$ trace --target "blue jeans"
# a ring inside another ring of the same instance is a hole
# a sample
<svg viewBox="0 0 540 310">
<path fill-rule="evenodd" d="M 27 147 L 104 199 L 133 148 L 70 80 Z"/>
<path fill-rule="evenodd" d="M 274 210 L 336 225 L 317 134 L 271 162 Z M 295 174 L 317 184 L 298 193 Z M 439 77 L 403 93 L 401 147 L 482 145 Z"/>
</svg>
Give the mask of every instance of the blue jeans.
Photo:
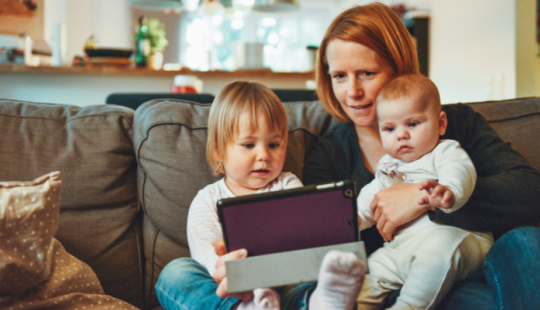
<svg viewBox="0 0 540 310">
<path fill-rule="evenodd" d="M 156 284 L 155 288 L 157 296 L 164 309 L 171 310 L 175 309 L 182 310 L 193 310 L 197 309 L 206 310 L 227 310 L 232 309 L 234 305 L 240 302 L 237 298 L 221 298 L 216 295 L 218 285 L 209 274 L 206 268 L 190 258 L 180 258 L 168 263 L 161 273 Z M 312 282 L 291 286 L 285 286 L 277 290 L 281 300 L 281 309 L 296 309 L 307 310 L 308 296 L 315 287 L 316 282 Z"/>
<path fill-rule="evenodd" d="M 524 310 L 531 309 L 540 309 L 540 227 L 524 227 L 510 231 L 497 240 L 487 255 L 484 267 L 484 273 L 487 283 L 468 281 L 456 283 L 451 291 L 443 300 L 437 309 L 469 309 L 474 310 L 483 309 L 519 309 Z"/>
<path fill-rule="evenodd" d="M 540 228 L 534 227 L 525 227 L 513 230 L 502 236 L 493 246 L 487 256 L 484 266 L 484 271 L 487 283 L 475 281 L 463 281 L 455 284 L 453 288 L 436 309 L 440 310 L 461 309 L 467 310 L 524 309 L 540 309 L 540 303 L 540 243 Z M 204 268 L 193 260 L 188 258 L 182 258 L 170 262 L 160 274 L 156 287 L 156 293 L 161 304 L 166 310 L 181 309 L 230 309 L 239 301 L 234 298 L 219 298 L 216 294 L 217 284 Z M 278 291 L 282 300 L 280 309 L 307 309 L 308 296 L 315 287 L 316 283 L 306 283 L 301 285 L 284 287 Z M 391 305 L 399 294 L 398 290 L 390 295 L 384 307 Z"/>
</svg>

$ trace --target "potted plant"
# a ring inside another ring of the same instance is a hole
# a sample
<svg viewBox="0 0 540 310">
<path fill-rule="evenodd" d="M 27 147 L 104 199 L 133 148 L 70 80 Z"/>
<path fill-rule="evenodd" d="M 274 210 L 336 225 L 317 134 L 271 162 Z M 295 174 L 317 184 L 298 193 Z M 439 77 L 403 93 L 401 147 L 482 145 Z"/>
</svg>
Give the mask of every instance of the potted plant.
<svg viewBox="0 0 540 310">
<path fill-rule="evenodd" d="M 163 51 L 168 44 L 168 40 L 165 38 L 166 34 L 164 24 L 160 23 L 159 19 L 151 18 L 146 21 L 145 19 L 141 18 L 136 28 L 135 38 L 137 42 L 141 39 L 148 42 L 149 48 L 149 55 L 147 64 L 149 68 L 157 70 L 161 69 L 163 62 Z"/>
</svg>

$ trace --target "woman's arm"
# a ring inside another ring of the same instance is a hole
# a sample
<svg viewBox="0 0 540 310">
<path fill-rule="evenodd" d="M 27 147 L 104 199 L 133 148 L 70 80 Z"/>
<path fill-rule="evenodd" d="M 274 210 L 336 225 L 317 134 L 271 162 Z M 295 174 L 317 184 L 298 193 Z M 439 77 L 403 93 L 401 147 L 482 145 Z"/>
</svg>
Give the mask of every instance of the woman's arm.
<svg viewBox="0 0 540 310">
<path fill-rule="evenodd" d="M 477 171 L 478 177 L 476 187 L 469 201 L 459 210 L 448 215 L 438 209 L 429 213 L 430 218 L 436 222 L 475 231 L 492 231 L 496 233 L 501 233 L 521 225 L 540 221 L 540 173 L 528 164 L 521 154 L 511 148 L 509 144 L 505 143 L 491 127 L 485 118 L 468 106 L 462 104 L 445 106 L 445 110 L 449 121 L 447 131 L 443 138 L 454 139 L 458 141 L 471 158 Z"/>
<path fill-rule="evenodd" d="M 365 166 L 353 123 L 347 123 L 341 125 L 316 144 L 306 158 L 303 174 L 305 185 L 333 182 L 341 180 L 350 179 L 356 182 L 357 189 L 361 189 L 373 180 L 374 176 Z M 424 196 L 418 189 L 419 184 L 396 184 L 390 188 L 378 192 L 370 205 L 377 226 L 362 231 L 362 238 L 365 242 L 366 252 L 370 254 L 381 246 L 385 240 L 392 240 L 395 228 L 416 219 L 431 207 L 418 205 L 418 200 Z"/>
</svg>

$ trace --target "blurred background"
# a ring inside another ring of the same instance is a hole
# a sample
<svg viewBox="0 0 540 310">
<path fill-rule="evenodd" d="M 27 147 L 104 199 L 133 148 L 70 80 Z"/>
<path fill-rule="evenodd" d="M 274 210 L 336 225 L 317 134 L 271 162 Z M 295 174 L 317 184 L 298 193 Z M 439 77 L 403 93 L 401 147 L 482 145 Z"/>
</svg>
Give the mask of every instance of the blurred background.
<svg viewBox="0 0 540 310">
<path fill-rule="evenodd" d="M 187 75 L 201 81 L 201 85 L 190 84 L 196 91 L 215 94 L 228 82 L 235 79 L 250 79 L 265 83 L 272 88 L 289 89 L 313 89 L 313 71 L 317 50 L 327 27 L 336 16 L 350 7 L 373 2 L 357 0 L 184 0 L 180 1 L 146 0 L 0 0 L 0 98 L 83 105 L 104 103 L 107 96 L 116 92 L 171 92 L 175 75 Z M 538 18 L 538 0 L 507 0 L 503 1 L 481 0 L 387 0 L 382 2 L 394 8 L 416 40 L 423 72 L 438 85 L 444 103 L 466 102 L 540 95 L 540 65 L 537 40 Z M 90 58 L 86 48 L 109 53 L 131 52 L 126 58 L 115 54 L 96 54 Z"/>
</svg>

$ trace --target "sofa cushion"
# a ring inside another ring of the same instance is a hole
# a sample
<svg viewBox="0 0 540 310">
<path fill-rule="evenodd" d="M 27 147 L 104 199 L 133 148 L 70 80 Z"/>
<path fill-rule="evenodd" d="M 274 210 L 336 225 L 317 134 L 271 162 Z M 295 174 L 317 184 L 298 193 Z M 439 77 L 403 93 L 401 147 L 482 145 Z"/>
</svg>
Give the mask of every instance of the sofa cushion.
<svg viewBox="0 0 540 310">
<path fill-rule="evenodd" d="M 501 137 L 503 140 L 511 143 L 512 148 L 521 153 L 534 168 L 540 169 L 540 143 L 538 143 L 538 134 L 540 131 L 540 98 L 521 98 L 508 100 L 496 101 L 477 102 L 469 104 L 474 110 L 482 114 Z"/>
<path fill-rule="evenodd" d="M 138 108 L 134 116 L 135 129 L 134 140 L 138 165 L 138 183 L 140 199 L 145 214 L 143 228 L 145 246 L 146 270 L 145 293 L 147 297 L 147 307 L 152 308 L 159 305 L 153 289 L 160 272 L 167 263 L 176 258 L 189 256 L 189 252 L 186 233 L 186 219 L 191 202 L 199 190 L 222 177 L 213 175 L 205 156 L 207 133 L 207 121 L 211 105 L 184 101 L 162 100 L 152 100 Z M 320 102 L 297 102 L 284 104 L 289 118 L 289 138 L 284 171 L 292 172 L 301 178 L 305 154 L 318 139 L 319 135 L 338 123 L 328 114 Z"/>
<path fill-rule="evenodd" d="M 138 204 L 136 190 L 136 165 L 133 148 L 132 133 L 132 109 L 102 105 L 82 107 L 0 100 L 0 131 L 2 135 L 2 151 L 0 155 L 0 180 L 5 181 L 31 180 L 50 171 L 62 172 L 63 185 L 60 204 L 60 223 L 55 237 L 63 244 L 67 251 L 90 266 L 96 273 L 106 293 L 140 307 L 142 306 L 142 288 L 139 246 L 136 229 L 133 224 L 138 212 Z"/>
</svg>

